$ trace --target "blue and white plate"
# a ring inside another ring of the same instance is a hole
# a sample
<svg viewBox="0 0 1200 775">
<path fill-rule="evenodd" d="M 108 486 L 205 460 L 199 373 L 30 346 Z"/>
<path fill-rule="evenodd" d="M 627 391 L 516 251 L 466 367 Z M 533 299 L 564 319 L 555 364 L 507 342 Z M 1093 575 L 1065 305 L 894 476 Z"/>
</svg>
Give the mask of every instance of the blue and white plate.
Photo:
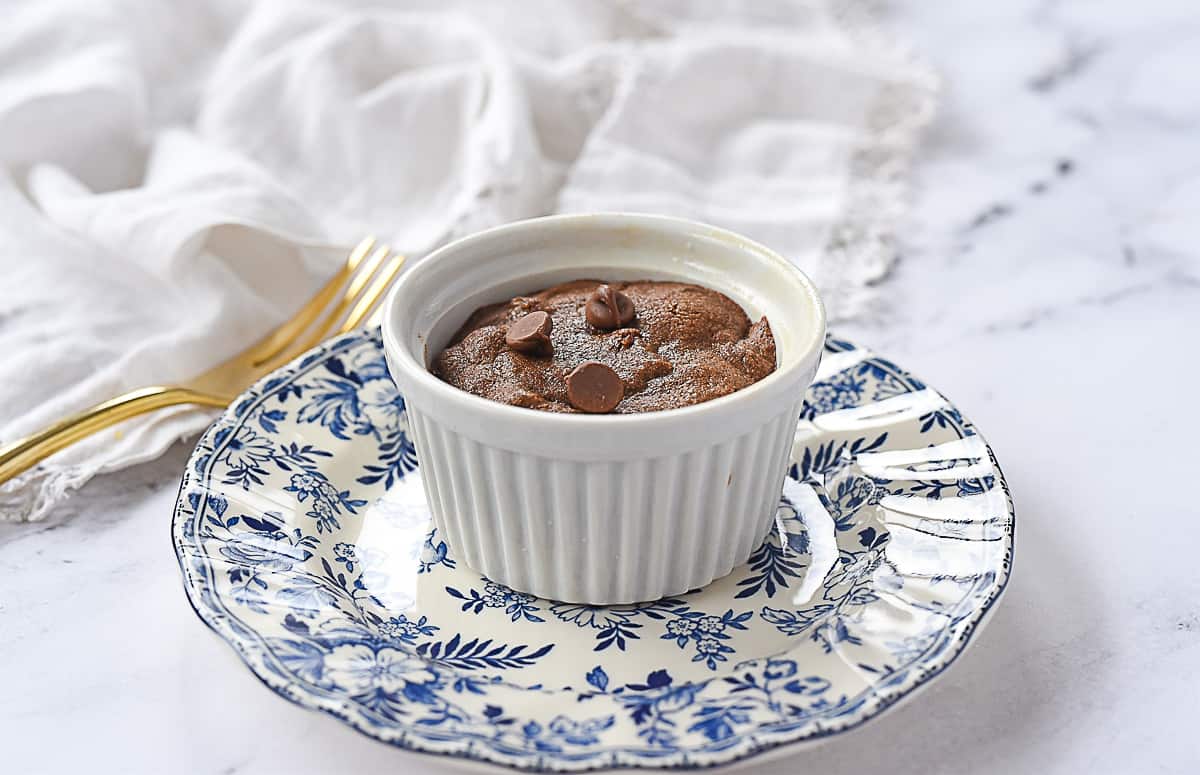
<svg viewBox="0 0 1200 775">
<path fill-rule="evenodd" d="M 233 646 L 260 681 L 296 704 L 326 712 L 368 735 L 403 748 L 535 770 L 565 771 L 615 767 L 703 767 L 729 762 L 783 746 L 812 742 L 857 727 L 938 676 L 965 648 L 1006 585 L 1012 556 L 1014 520 L 1011 500 L 991 450 L 956 408 L 914 376 L 863 349 L 831 337 L 817 382 L 810 388 L 775 531 L 744 566 L 704 589 L 647 604 L 600 607 L 558 603 L 517 593 L 464 567 L 431 525 L 407 428 L 403 401 L 387 373 L 378 334 L 363 332 L 333 340 L 251 388 L 203 435 L 188 465 L 174 517 L 173 536 L 188 595 L 200 618 Z"/>
</svg>

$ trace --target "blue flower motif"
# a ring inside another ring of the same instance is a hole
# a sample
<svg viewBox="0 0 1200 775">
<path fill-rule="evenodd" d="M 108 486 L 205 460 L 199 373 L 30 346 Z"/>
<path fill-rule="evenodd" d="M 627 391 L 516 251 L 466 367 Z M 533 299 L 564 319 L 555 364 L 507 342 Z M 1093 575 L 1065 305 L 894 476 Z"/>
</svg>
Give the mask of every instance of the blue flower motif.
<svg viewBox="0 0 1200 775">
<path fill-rule="evenodd" d="M 857 378 L 849 372 L 842 375 L 834 384 L 836 390 L 839 395 L 839 403 L 846 406 L 856 406 L 861 401 L 865 384 L 865 380 Z"/>
<path fill-rule="evenodd" d="M 538 599 L 530 595 L 515 592 L 504 585 L 485 579 L 485 587 L 482 595 L 477 589 L 468 589 L 466 593 L 452 587 L 445 587 L 447 593 L 460 600 L 465 601 L 462 606 L 463 611 L 471 610 L 476 614 L 482 613 L 485 608 L 503 608 L 514 623 L 522 619 L 532 622 L 541 622 L 545 620 L 534 614 L 540 609 L 534 603 Z"/>
<path fill-rule="evenodd" d="M 336 513 L 331 505 L 327 502 L 323 500 L 315 500 L 306 515 L 316 519 L 318 532 L 330 532 L 335 529 L 340 528 L 340 524 L 336 518 Z"/>
<path fill-rule="evenodd" d="M 877 549 L 841 558 L 830 572 L 824 583 L 824 595 L 826 600 L 835 601 L 845 600 L 854 596 L 860 598 L 863 593 L 856 591 L 865 583 L 869 583 L 871 577 L 880 565 L 882 557 Z"/>
<path fill-rule="evenodd" d="M 348 371 L 365 383 L 376 380 L 382 380 L 391 381 L 385 358 L 380 356 L 380 350 L 373 348 L 361 348 L 353 353 L 348 359 L 349 367 Z"/>
<path fill-rule="evenodd" d="M 348 572 L 353 572 L 355 568 L 355 563 L 359 560 L 355 545 L 344 542 L 337 542 L 333 549 L 336 561 L 344 564 Z"/>
<path fill-rule="evenodd" d="M 376 412 L 385 427 L 394 427 L 398 424 L 405 409 L 405 402 L 391 378 L 370 381 L 360 389 L 358 396 L 364 409 Z"/>
<path fill-rule="evenodd" d="M 602 629 L 610 623 L 611 615 L 605 607 L 582 604 L 556 604 L 551 610 L 560 621 L 576 624 L 579 628 L 587 628 Z"/>
<path fill-rule="evenodd" d="M 219 458 L 220 461 L 225 463 L 232 469 L 252 469 L 260 466 L 272 458 L 274 451 L 273 446 L 269 439 L 260 435 L 251 428 L 243 425 L 234 432 L 232 437 L 226 444 Z"/>
<path fill-rule="evenodd" d="M 310 472 L 300 472 L 292 475 L 288 491 L 295 492 L 298 501 L 303 502 L 310 497 L 317 497 L 320 492 L 320 485 L 322 480 L 320 476 Z"/>
<path fill-rule="evenodd" d="M 418 637 L 432 635 L 441 628 L 434 625 L 428 624 L 427 616 L 422 616 L 415 622 L 408 619 L 406 615 L 401 614 L 378 625 L 378 629 L 385 637 L 412 644 L 416 642 Z"/>
<path fill-rule="evenodd" d="M 815 412 L 821 414 L 831 412 L 835 406 L 838 393 L 835 387 L 826 381 L 812 384 L 808 392 L 807 399 L 809 404 Z"/>
<path fill-rule="evenodd" d="M 349 491 L 341 492 L 321 474 L 311 471 L 303 471 L 292 475 L 289 485 L 283 491 L 295 493 L 298 502 L 310 502 L 310 507 L 306 515 L 316 520 L 318 532 L 328 532 L 341 527 L 338 517 L 344 509 L 353 515 L 357 508 L 366 504 L 365 500 L 351 498 Z"/>
<path fill-rule="evenodd" d="M 718 662 L 722 662 L 727 660 L 726 654 L 733 653 L 734 649 L 714 637 L 703 637 L 696 642 L 696 654 L 692 657 L 692 662 L 704 662 L 710 670 L 716 670 Z"/>
<path fill-rule="evenodd" d="M 725 628 L 725 624 L 720 617 L 709 615 L 699 618 L 696 624 L 696 628 L 701 632 L 705 633 L 714 634 L 723 632 Z"/>
<path fill-rule="evenodd" d="M 377 689 L 391 694 L 413 685 L 436 683 L 438 676 L 425 660 L 411 656 L 399 650 L 387 647 L 376 649 L 364 644 L 346 644 L 335 647 L 325 661 L 325 677 L 335 685 L 355 694 Z"/>
<path fill-rule="evenodd" d="M 697 629 L 697 623 L 694 619 L 678 618 L 668 622 L 666 626 L 667 632 L 672 635 L 687 638 Z"/>
<path fill-rule="evenodd" d="M 336 488 L 327 480 L 323 479 L 318 483 L 316 492 L 322 498 L 331 503 L 337 502 L 340 498 L 340 494 Z"/>
<path fill-rule="evenodd" d="M 832 472 L 832 478 L 835 483 L 832 493 L 821 492 L 821 500 L 835 524 L 835 529 L 840 532 L 848 531 L 854 526 L 859 511 L 865 506 L 877 502 L 882 492 L 872 480 L 864 476 L 850 474 L 843 470 L 849 464 L 844 464 Z"/>
<path fill-rule="evenodd" d="M 297 563 L 302 562 L 312 556 L 312 552 L 299 546 L 295 546 L 285 539 L 260 532 L 248 532 L 233 535 L 220 546 L 219 552 L 232 562 L 239 565 L 251 567 L 256 571 L 280 572 L 289 570 Z"/>
<path fill-rule="evenodd" d="M 350 440 L 351 434 L 364 435 L 370 432 L 370 427 L 364 429 L 363 418 L 358 396 L 358 384 L 344 379 L 323 379 L 315 382 L 310 392 L 311 397 L 308 403 L 300 407 L 296 415 L 299 422 L 317 423 L 326 427 L 339 439 Z"/>
<path fill-rule="evenodd" d="M 485 586 L 483 598 L 486 606 L 496 608 L 502 608 L 506 605 L 510 591 L 507 587 L 493 582 L 488 582 Z"/>
</svg>

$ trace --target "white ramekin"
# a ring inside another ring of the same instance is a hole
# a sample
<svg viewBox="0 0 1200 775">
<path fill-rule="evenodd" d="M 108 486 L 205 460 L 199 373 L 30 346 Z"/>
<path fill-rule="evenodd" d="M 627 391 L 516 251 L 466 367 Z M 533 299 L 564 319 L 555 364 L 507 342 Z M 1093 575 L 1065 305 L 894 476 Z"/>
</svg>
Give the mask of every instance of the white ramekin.
<svg viewBox="0 0 1200 775">
<path fill-rule="evenodd" d="M 823 308 L 812 282 L 784 258 L 731 232 L 680 219 L 632 214 L 591 214 L 540 218 L 498 227 L 451 243 L 418 262 L 402 276 L 388 298 L 383 329 L 388 365 L 406 401 L 408 421 L 435 524 L 458 558 L 498 583 L 546 598 L 590 605 L 651 600 L 700 587 L 744 562 L 769 531 L 777 507 L 803 395 L 819 363 L 826 329 Z M 752 319 L 766 314 L 777 344 L 778 369 L 766 378 L 732 395 L 680 409 L 629 415 L 563 415 L 499 404 L 451 387 L 429 372 L 427 365 L 476 307 L 580 277 L 608 280 L 677 279 L 717 289 L 742 304 Z"/>
</svg>

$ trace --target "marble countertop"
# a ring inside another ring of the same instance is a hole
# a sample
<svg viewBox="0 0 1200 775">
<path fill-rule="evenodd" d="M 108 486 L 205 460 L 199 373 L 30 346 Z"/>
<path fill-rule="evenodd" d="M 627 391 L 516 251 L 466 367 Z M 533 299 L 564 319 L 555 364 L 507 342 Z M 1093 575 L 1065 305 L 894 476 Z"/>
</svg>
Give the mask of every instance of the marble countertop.
<svg viewBox="0 0 1200 775">
<path fill-rule="evenodd" d="M 1004 468 L 1018 506 L 1015 573 L 1004 601 L 974 647 L 921 697 L 850 735 L 756 771 L 837 773 L 1198 772 L 1200 764 L 1194 721 L 1200 714 L 1200 573 L 1175 551 L 1200 541 L 1200 511 L 1188 496 L 1200 419 L 1190 396 L 1200 381 L 1200 167 L 1200 21 L 1188 2 L 1102 2 L 927 3 L 896 13 L 894 21 L 946 75 L 944 107 L 915 173 L 914 210 L 900 232 L 901 260 L 881 288 L 881 300 L 871 318 L 838 330 L 891 357 L 949 395 L 983 429 Z M 261 687 L 186 605 L 167 524 L 187 449 L 179 445 L 160 461 L 96 480 L 43 524 L 0 527 L 0 673 L 3 677 L 0 730 L 6 772 L 378 773 L 455 771 L 367 740 L 330 719 L 293 707 Z"/>
</svg>

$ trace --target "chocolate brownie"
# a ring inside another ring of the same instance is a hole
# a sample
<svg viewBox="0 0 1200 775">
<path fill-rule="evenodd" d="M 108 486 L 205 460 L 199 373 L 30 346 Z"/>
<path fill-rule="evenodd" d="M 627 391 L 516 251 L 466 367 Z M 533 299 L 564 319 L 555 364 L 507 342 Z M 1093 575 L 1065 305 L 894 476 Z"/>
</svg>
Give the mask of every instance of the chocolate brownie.
<svg viewBox="0 0 1200 775">
<path fill-rule="evenodd" d="M 545 411 L 638 413 L 676 408 L 704 402 L 740 390 L 769 375 L 776 367 L 776 345 L 765 316 L 753 325 L 739 304 L 715 290 L 687 283 L 650 281 L 604 283 L 596 280 L 576 280 L 476 310 L 433 362 L 430 370 L 442 380 L 458 388 L 498 402 Z"/>
</svg>

